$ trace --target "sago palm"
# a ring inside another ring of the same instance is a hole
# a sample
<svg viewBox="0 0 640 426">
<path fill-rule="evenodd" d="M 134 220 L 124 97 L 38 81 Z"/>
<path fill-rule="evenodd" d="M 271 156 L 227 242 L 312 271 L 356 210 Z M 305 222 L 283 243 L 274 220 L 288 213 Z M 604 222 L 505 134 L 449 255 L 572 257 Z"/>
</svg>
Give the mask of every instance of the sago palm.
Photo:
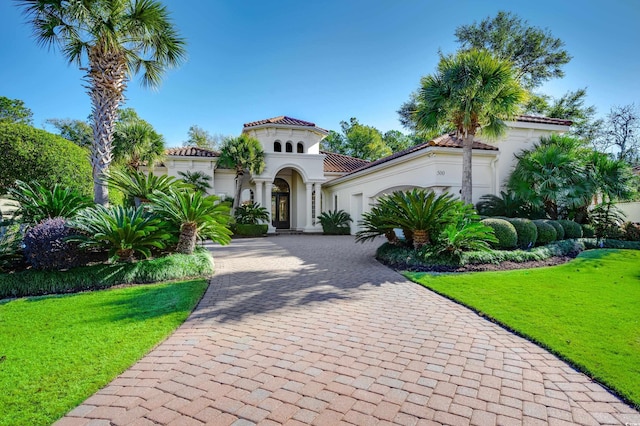
<svg viewBox="0 0 640 426">
<path fill-rule="evenodd" d="M 236 185 L 232 210 L 234 211 L 239 205 L 241 195 L 242 183 L 245 171 L 255 174 L 260 174 L 266 166 L 264 152 L 261 143 L 257 140 L 243 133 L 240 137 L 226 139 L 223 143 L 220 150 L 220 156 L 216 167 L 232 168 L 236 173 Z"/>
<path fill-rule="evenodd" d="M 152 193 L 157 192 L 167 193 L 171 188 L 184 189 L 186 185 L 174 177 L 166 175 L 155 175 L 151 172 L 146 173 L 134 170 L 127 170 L 113 169 L 104 176 L 105 181 L 110 185 L 120 190 L 130 200 L 135 200 L 135 204 L 148 201 Z"/>
<path fill-rule="evenodd" d="M 200 192 L 171 189 L 168 193 L 155 192 L 151 197 L 154 211 L 158 214 L 174 224 L 180 231 L 179 239 L 176 251 L 180 253 L 191 254 L 194 250 L 198 238 L 208 238 L 220 244 L 229 244 L 231 233 L 228 226 L 230 218 L 228 205 L 219 202 L 219 198 L 213 195 L 204 197 Z"/>
<path fill-rule="evenodd" d="M 526 98 L 527 91 L 521 87 L 510 62 L 496 58 L 486 51 L 472 50 L 460 52 L 454 56 L 442 56 L 435 74 L 423 77 L 416 99 L 416 108 L 414 115 L 418 131 L 425 131 L 451 125 L 455 128 L 459 137 L 463 139 L 462 186 L 461 199 L 467 203 L 472 203 L 472 146 L 475 135 L 481 132 L 483 136 L 496 139 L 506 131 L 505 121 L 513 118 L 518 112 L 519 106 Z"/>
<path fill-rule="evenodd" d="M 37 182 L 28 183 L 20 181 L 16 181 L 15 187 L 9 189 L 9 193 L 12 198 L 20 204 L 16 214 L 22 222 L 30 224 L 35 224 L 45 219 L 58 217 L 67 218 L 72 218 L 81 210 L 94 204 L 88 197 L 82 195 L 74 189 L 63 187 L 57 184 L 50 188 L 44 186 Z"/>
<path fill-rule="evenodd" d="M 123 102 L 127 84 L 133 76 L 142 70 L 142 85 L 157 88 L 166 69 L 177 65 L 185 58 L 185 43 L 176 30 L 165 7 L 157 0 L 95 0 L 75 1 L 53 0 L 16 0 L 33 28 L 34 35 L 38 43 L 50 48 L 58 48 L 69 62 L 78 65 L 85 73 L 85 79 L 92 104 L 93 128 L 93 138 L 91 161 L 93 169 L 95 202 L 105 205 L 108 201 L 108 189 L 101 177 L 108 169 L 112 159 L 112 148 L 113 134 L 119 107 Z"/>
</svg>

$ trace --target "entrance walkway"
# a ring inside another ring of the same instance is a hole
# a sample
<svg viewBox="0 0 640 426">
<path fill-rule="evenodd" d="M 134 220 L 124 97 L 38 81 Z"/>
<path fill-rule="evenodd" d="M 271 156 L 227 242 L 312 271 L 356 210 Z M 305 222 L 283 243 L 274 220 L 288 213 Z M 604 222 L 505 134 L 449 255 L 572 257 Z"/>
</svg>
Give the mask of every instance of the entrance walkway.
<svg viewBox="0 0 640 426">
<path fill-rule="evenodd" d="M 157 424 L 184 425 L 314 424 L 318 425 L 513 424 L 613 424 L 640 423 L 640 414 L 546 351 L 481 318 L 470 311 L 407 280 L 373 260 L 375 244 L 354 244 L 352 237 L 298 236 L 278 236 L 269 238 L 234 240 L 229 247 L 213 247 L 217 273 L 199 306 L 180 329 L 148 355 L 61 420 L 58 425 L 146 425 Z"/>
</svg>

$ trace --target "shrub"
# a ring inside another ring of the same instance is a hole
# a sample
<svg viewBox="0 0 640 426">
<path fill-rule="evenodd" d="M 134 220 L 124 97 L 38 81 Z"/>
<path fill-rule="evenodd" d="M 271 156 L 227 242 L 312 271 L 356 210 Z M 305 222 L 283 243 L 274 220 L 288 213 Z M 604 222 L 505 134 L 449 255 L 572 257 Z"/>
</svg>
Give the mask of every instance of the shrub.
<svg viewBox="0 0 640 426">
<path fill-rule="evenodd" d="M 545 220 L 533 220 L 533 222 L 537 228 L 537 234 L 536 245 L 545 245 L 557 240 L 557 233 L 554 226 L 549 223 Z"/>
<path fill-rule="evenodd" d="M 323 211 L 318 217 L 318 220 L 322 226 L 324 234 L 333 235 L 347 235 L 351 233 L 350 224 L 353 221 L 349 214 L 343 210 L 336 210 Z"/>
<path fill-rule="evenodd" d="M 565 234 L 563 226 L 557 221 L 555 220 L 547 220 L 546 222 L 553 226 L 556 231 L 557 237 L 556 235 L 556 240 L 562 240 L 565 238 Z"/>
<path fill-rule="evenodd" d="M 73 227 L 81 231 L 84 235 L 78 235 L 71 239 L 80 242 L 82 247 L 103 247 L 108 249 L 111 259 L 115 259 L 129 261 L 133 259 L 135 253 L 139 253 L 148 259 L 151 255 L 151 248 L 163 249 L 171 236 L 160 218 L 140 207 L 135 208 L 131 207 L 125 208 L 120 206 L 108 208 L 99 205 L 80 211 L 72 222 Z"/>
<path fill-rule="evenodd" d="M 22 243 L 22 238 L 19 226 L 7 224 L 8 225 L 0 225 L 0 272 L 10 269 L 15 262 L 23 256 Z"/>
<path fill-rule="evenodd" d="M 51 219 L 56 217 L 71 219 L 79 210 L 93 205 L 92 200 L 86 196 L 71 188 L 64 188 L 57 184 L 51 189 L 36 182 L 30 184 L 20 181 L 16 181 L 15 187 L 10 188 L 9 192 L 13 199 L 19 202 L 20 206 L 16 214 L 21 216 L 21 221 L 27 223 L 38 223 L 47 218 Z"/>
<path fill-rule="evenodd" d="M 506 261 L 520 263 L 530 261 L 541 261 L 556 256 L 572 256 L 586 249 L 584 243 L 574 240 L 566 240 L 564 241 L 557 241 L 544 246 L 540 246 L 527 250 L 514 250 L 510 251 L 496 250 L 489 252 L 473 252 L 465 253 L 461 260 L 461 264 L 482 264 L 489 263 L 498 264 Z"/>
<path fill-rule="evenodd" d="M 518 195 L 512 192 L 505 192 L 501 191 L 499 196 L 487 194 L 480 197 L 480 201 L 476 204 L 476 208 L 479 214 L 489 216 L 499 216 L 516 217 L 522 213 L 525 203 Z"/>
<path fill-rule="evenodd" d="M 268 230 L 268 224 L 245 224 L 237 223 L 234 227 L 234 234 L 241 236 L 261 236 L 266 234 Z"/>
<path fill-rule="evenodd" d="M 7 274 L 0 274 L 0 298 L 32 296 L 60 293 L 65 293 L 108 288 L 116 285 L 131 284 L 153 283 L 162 281 L 209 276 L 213 274 L 213 261 L 209 252 L 205 249 L 196 249 L 193 255 L 174 254 L 155 259 L 143 260 L 130 263 L 103 264 L 84 266 L 63 271 L 48 271 L 28 270 Z"/>
<path fill-rule="evenodd" d="M 154 192 L 164 193 L 168 193 L 171 188 L 186 189 L 191 187 L 174 177 L 166 175 L 157 176 L 150 172 L 146 174 L 144 172 L 133 170 L 129 170 L 111 169 L 105 177 L 105 180 L 109 186 L 121 191 L 127 205 L 132 206 L 136 206 L 143 202 L 148 202 Z"/>
<path fill-rule="evenodd" d="M 571 220 L 558 220 L 557 222 L 563 227 L 566 239 L 573 239 L 582 237 L 582 230 L 581 226 L 577 223 Z"/>
<path fill-rule="evenodd" d="M 583 224 L 581 225 L 582 231 L 582 236 L 585 238 L 594 238 L 596 235 L 595 228 L 590 224 Z"/>
<path fill-rule="evenodd" d="M 494 230 L 494 234 L 497 240 L 497 243 L 493 243 L 492 247 L 503 249 L 512 249 L 516 247 L 518 238 L 516 230 L 514 226 L 506 220 L 495 218 L 490 218 L 482 220 L 483 224 L 490 227 Z"/>
<path fill-rule="evenodd" d="M 31 182 L 36 181 L 43 185 L 48 186 L 58 184 L 63 187 L 73 189 L 84 195 L 91 195 L 93 190 L 92 171 L 87 150 L 60 136 L 23 124 L 0 122 L 0 168 L 0 194 L 6 193 L 14 184 L 16 180 Z"/>
<path fill-rule="evenodd" d="M 67 269 L 77 265 L 78 261 L 78 250 L 77 245 L 66 240 L 73 235 L 73 231 L 67 224 L 64 218 L 54 218 L 52 219 L 46 219 L 40 223 L 28 229 L 25 233 L 23 240 L 25 257 L 28 263 L 36 269 L 45 270 Z"/>
<path fill-rule="evenodd" d="M 626 222 L 622 227 L 626 240 L 631 241 L 640 241 L 640 223 Z"/>
<path fill-rule="evenodd" d="M 612 203 L 602 203 L 595 206 L 590 213 L 590 222 L 594 227 L 596 236 L 599 238 L 605 238 L 620 239 L 624 238 L 624 233 L 621 228 L 623 224 L 625 216 L 623 212 Z"/>
<path fill-rule="evenodd" d="M 459 214 L 456 221 L 447 225 L 438 238 L 435 249 L 435 254 L 441 256 L 453 259 L 458 259 L 462 256 L 463 252 L 470 251 L 491 251 L 490 243 L 499 243 L 492 228 L 478 221 L 479 217 L 475 212 L 471 205 L 465 205 Z"/>
<path fill-rule="evenodd" d="M 531 220 L 522 218 L 511 218 L 507 219 L 515 228 L 518 236 L 517 247 L 523 249 L 527 249 L 532 247 L 535 245 L 537 238 L 537 227 Z"/>
<path fill-rule="evenodd" d="M 249 224 L 256 225 L 263 221 L 268 221 L 269 215 L 268 210 L 264 207 L 254 202 L 255 203 L 243 204 L 237 207 L 234 214 L 236 224 Z"/>
</svg>

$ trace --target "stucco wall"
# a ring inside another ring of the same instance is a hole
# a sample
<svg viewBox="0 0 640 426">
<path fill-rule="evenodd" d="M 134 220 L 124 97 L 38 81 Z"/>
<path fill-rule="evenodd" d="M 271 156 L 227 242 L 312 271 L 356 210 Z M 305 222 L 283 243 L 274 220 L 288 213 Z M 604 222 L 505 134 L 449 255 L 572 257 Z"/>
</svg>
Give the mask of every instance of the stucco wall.
<svg viewBox="0 0 640 426">
<path fill-rule="evenodd" d="M 310 154 L 319 154 L 319 145 L 320 141 L 325 135 L 308 128 L 295 128 L 289 127 L 285 128 L 271 127 L 263 127 L 249 130 L 244 130 L 245 133 L 261 142 L 265 153 L 274 153 L 274 142 L 278 141 L 281 145 L 282 153 L 286 153 L 286 146 L 287 142 L 292 144 L 293 153 L 297 153 L 297 144 L 301 143 L 304 148 L 303 152 Z"/>
<path fill-rule="evenodd" d="M 640 202 L 630 202 L 626 203 L 619 203 L 615 205 L 626 215 L 625 221 L 640 222 Z"/>
</svg>

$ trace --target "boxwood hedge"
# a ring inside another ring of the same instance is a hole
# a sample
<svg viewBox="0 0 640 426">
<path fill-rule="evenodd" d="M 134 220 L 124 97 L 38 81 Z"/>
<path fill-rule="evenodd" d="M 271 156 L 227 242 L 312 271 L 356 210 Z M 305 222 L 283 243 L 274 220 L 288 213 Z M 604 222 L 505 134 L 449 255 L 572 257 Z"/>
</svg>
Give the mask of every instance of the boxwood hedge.
<svg viewBox="0 0 640 426">
<path fill-rule="evenodd" d="M 535 245 L 537 238 L 537 227 L 531 220 L 523 218 L 510 218 L 506 220 L 515 227 L 518 236 L 517 245 L 518 248 L 525 249 L 533 247 Z"/>
<path fill-rule="evenodd" d="M 571 220 L 557 220 L 562 226 L 565 232 L 565 239 L 573 239 L 582 237 L 582 230 L 581 226 L 577 223 Z"/>
<path fill-rule="evenodd" d="M 493 247 L 501 249 L 514 249 L 517 245 L 518 236 L 514 226 L 506 220 L 497 218 L 488 218 L 481 221 L 483 224 L 492 228 L 497 239 L 498 239 L 498 243 L 492 244 Z"/>
<path fill-rule="evenodd" d="M 548 221 L 544 220 L 533 220 L 533 222 L 537 228 L 537 236 L 536 245 L 545 245 L 552 242 L 557 240 L 557 234 L 556 230 Z"/>
</svg>

